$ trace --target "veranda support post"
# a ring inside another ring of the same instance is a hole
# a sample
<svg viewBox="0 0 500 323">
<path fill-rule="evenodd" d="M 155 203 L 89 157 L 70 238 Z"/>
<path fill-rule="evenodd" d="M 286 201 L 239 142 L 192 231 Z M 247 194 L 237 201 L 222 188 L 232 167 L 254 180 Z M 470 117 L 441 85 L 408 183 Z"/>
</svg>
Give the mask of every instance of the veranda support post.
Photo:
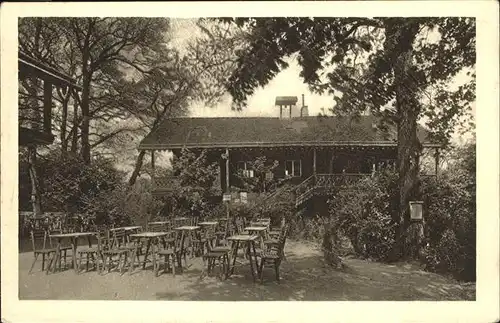
<svg viewBox="0 0 500 323">
<path fill-rule="evenodd" d="M 152 167 L 151 180 L 152 186 L 155 187 L 155 178 L 156 174 L 155 169 L 155 150 L 151 150 L 151 169 Z"/>
</svg>

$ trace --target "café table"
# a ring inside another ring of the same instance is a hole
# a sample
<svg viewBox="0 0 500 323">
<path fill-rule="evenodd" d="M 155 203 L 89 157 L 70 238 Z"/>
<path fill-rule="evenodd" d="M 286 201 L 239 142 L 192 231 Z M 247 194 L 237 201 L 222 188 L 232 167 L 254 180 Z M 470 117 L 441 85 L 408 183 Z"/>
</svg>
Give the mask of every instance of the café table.
<svg viewBox="0 0 500 323">
<path fill-rule="evenodd" d="M 148 222 L 148 225 L 165 225 L 170 223 L 170 221 L 156 221 L 152 222 Z"/>
<path fill-rule="evenodd" d="M 140 240 L 142 239 L 146 240 L 146 252 L 144 256 L 143 265 L 144 270 L 146 265 L 148 255 L 151 254 L 152 256 L 153 272 L 156 268 L 156 249 L 158 244 L 162 238 L 169 234 L 167 232 L 142 232 L 140 233 L 136 233 L 129 236 L 132 241 L 136 239 Z M 136 246 L 130 258 L 129 274 L 132 273 L 137 253 L 138 243 L 136 243 Z"/>
<path fill-rule="evenodd" d="M 109 231 L 114 231 L 118 230 L 131 231 L 137 230 L 143 227 L 139 226 L 124 226 L 122 227 L 118 227 L 110 229 Z"/>
<path fill-rule="evenodd" d="M 216 221 L 206 221 L 198 223 L 198 226 L 213 226 L 218 225 L 218 222 Z"/>
<path fill-rule="evenodd" d="M 89 247 L 92 247 L 91 237 L 95 235 L 95 232 L 76 232 L 72 233 L 64 233 L 50 234 L 49 237 L 57 240 L 56 253 L 54 261 L 52 263 L 54 264 L 54 268 L 53 273 L 56 267 L 55 264 L 57 264 L 61 255 L 61 244 L 64 239 L 70 239 L 72 247 L 72 257 L 73 267 L 76 273 L 78 269 L 77 266 L 76 254 L 77 255 L 76 251 L 78 243 L 78 238 L 87 238 Z M 48 271 L 51 269 L 49 268 L 46 270 Z M 51 265 L 48 266 L 51 267 Z"/>
<path fill-rule="evenodd" d="M 227 275 L 228 277 L 234 273 L 234 269 L 236 265 L 236 261 L 238 250 L 240 243 L 245 244 L 246 249 L 246 253 L 249 257 L 249 262 L 252 275 L 254 283 L 256 281 L 256 277 L 254 269 L 254 264 L 258 275 L 258 265 L 257 258 L 255 250 L 255 242 L 259 237 L 256 235 L 239 235 L 233 235 L 227 239 L 232 242 L 231 250 L 232 248 L 232 265 L 229 266 L 231 267 Z"/>
<path fill-rule="evenodd" d="M 244 231 L 247 231 L 249 234 L 254 235 L 258 235 L 260 240 L 260 245 L 263 250 L 266 231 L 267 231 L 267 227 L 265 226 L 250 226 L 244 228 Z"/>
<path fill-rule="evenodd" d="M 173 229 L 181 233 L 180 248 L 180 255 L 184 255 L 185 249 L 185 241 L 186 235 L 191 235 L 196 232 L 200 230 L 202 228 L 199 226 L 181 226 Z M 190 238 L 190 245 L 192 248 L 192 242 Z"/>
</svg>

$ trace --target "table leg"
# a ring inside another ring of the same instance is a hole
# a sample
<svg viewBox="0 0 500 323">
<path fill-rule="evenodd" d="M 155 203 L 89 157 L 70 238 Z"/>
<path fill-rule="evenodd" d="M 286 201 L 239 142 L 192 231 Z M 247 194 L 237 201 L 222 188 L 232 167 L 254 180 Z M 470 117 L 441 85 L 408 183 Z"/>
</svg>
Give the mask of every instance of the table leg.
<svg viewBox="0 0 500 323">
<path fill-rule="evenodd" d="M 76 258 L 77 242 L 77 238 L 75 237 L 71 239 L 72 241 L 72 252 L 73 256 L 72 258 L 73 266 L 75 273 L 78 273 L 77 263 Z"/>
<path fill-rule="evenodd" d="M 255 265 L 257 273 L 258 275 L 259 273 L 259 266 L 257 257 L 255 247 L 255 243 L 252 242 L 253 253 L 255 261 Z"/>
<path fill-rule="evenodd" d="M 179 262 L 181 266 L 181 270 L 182 268 L 182 257 L 184 256 L 185 250 L 185 232 L 183 231 L 181 231 L 181 240 L 180 251 L 181 249 L 179 256 L 180 257 Z M 187 268 L 187 257 L 185 257 L 185 265 Z"/>
<path fill-rule="evenodd" d="M 133 249 L 130 261 L 129 271 L 129 275 L 131 275 L 134 268 L 133 268 L 135 264 L 135 259 L 138 251 L 138 247 L 139 243 L 137 242 L 136 242 L 134 250 Z M 140 261 L 139 264 L 140 266 Z"/>
<path fill-rule="evenodd" d="M 147 258 L 150 251 L 151 243 L 151 239 L 148 239 L 147 242 L 146 251 L 144 257 L 143 265 L 143 269 L 145 269 L 146 265 Z"/>
<path fill-rule="evenodd" d="M 251 272 L 252 274 L 253 280 L 255 283 L 255 275 L 253 266 L 253 262 L 252 257 L 253 257 L 251 251 L 251 245 L 255 246 L 253 241 L 250 241 L 246 243 L 247 247 L 247 252 L 249 255 L 249 259 Z M 255 249 L 254 247 L 254 251 L 255 253 Z"/>
<path fill-rule="evenodd" d="M 56 265 L 60 256 L 61 242 L 61 238 L 58 238 L 57 241 L 56 249 L 53 261 L 51 261 L 48 265 L 46 270 L 46 274 L 48 274 L 50 270 L 53 274 L 56 270 Z M 52 268 L 53 265 L 53 270 Z"/>
<path fill-rule="evenodd" d="M 233 241 L 232 245 L 233 255 L 232 264 L 230 272 L 230 276 L 231 275 L 234 273 L 234 269 L 236 262 L 237 255 L 239 244 L 239 240 L 235 240 L 237 241 Z"/>
<path fill-rule="evenodd" d="M 157 276 L 156 259 L 156 246 L 158 242 L 158 239 L 153 239 L 152 246 L 152 254 L 153 272 L 155 276 Z"/>
</svg>

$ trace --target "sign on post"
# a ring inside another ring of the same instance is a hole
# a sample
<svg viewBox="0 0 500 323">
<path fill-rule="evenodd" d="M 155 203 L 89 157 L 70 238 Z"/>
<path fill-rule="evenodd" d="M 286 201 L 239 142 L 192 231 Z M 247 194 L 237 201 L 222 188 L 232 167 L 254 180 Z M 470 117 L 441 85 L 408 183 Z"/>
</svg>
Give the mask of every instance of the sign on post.
<svg viewBox="0 0 500 323">
<path fill-rule="evenodd" d="M 247 199 L 247 192 L 240 192 L 240 197 L 241 203 L 245 203 L 246 204 L 248 200 Z"/>
<path fill-rule="evenodd" d="M 223 202 L 227 202 L 231 201 L 231 194 L 229 193 L 224 193 L 223 196 Z"/>
<path fill-rule="evenodd" d="M 410 214 L 411 220 L 415 221 L 419 221 L 422 220 L 423 216 L 423 211 L 422 207 L 423 205 L 423 201 L 411 201 L 409 202 L 410 210 Z"/>
</svg>

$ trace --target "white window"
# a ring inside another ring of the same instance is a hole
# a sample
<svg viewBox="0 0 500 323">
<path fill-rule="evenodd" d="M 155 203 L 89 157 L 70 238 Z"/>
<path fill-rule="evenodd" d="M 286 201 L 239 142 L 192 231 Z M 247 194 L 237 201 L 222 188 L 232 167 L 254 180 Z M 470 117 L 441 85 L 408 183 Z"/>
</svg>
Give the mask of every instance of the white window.
<svg viewBox="0 0 500 323">
<path fill-rule="evenodd" d="M 285 163 L 285 176 L 300 177 L 302 176 L 301 161 L 302 160 L 287 160 Z"/>
<path fill-rule="evenodd" d="M 237 164 L 237 168 L 238 172 L 242 172 L 243 176 L 246 177 L 254 177 L 254 172 L 250 167 L 249 163 L 244 161 L 239 161 Z"/>
</svg>

